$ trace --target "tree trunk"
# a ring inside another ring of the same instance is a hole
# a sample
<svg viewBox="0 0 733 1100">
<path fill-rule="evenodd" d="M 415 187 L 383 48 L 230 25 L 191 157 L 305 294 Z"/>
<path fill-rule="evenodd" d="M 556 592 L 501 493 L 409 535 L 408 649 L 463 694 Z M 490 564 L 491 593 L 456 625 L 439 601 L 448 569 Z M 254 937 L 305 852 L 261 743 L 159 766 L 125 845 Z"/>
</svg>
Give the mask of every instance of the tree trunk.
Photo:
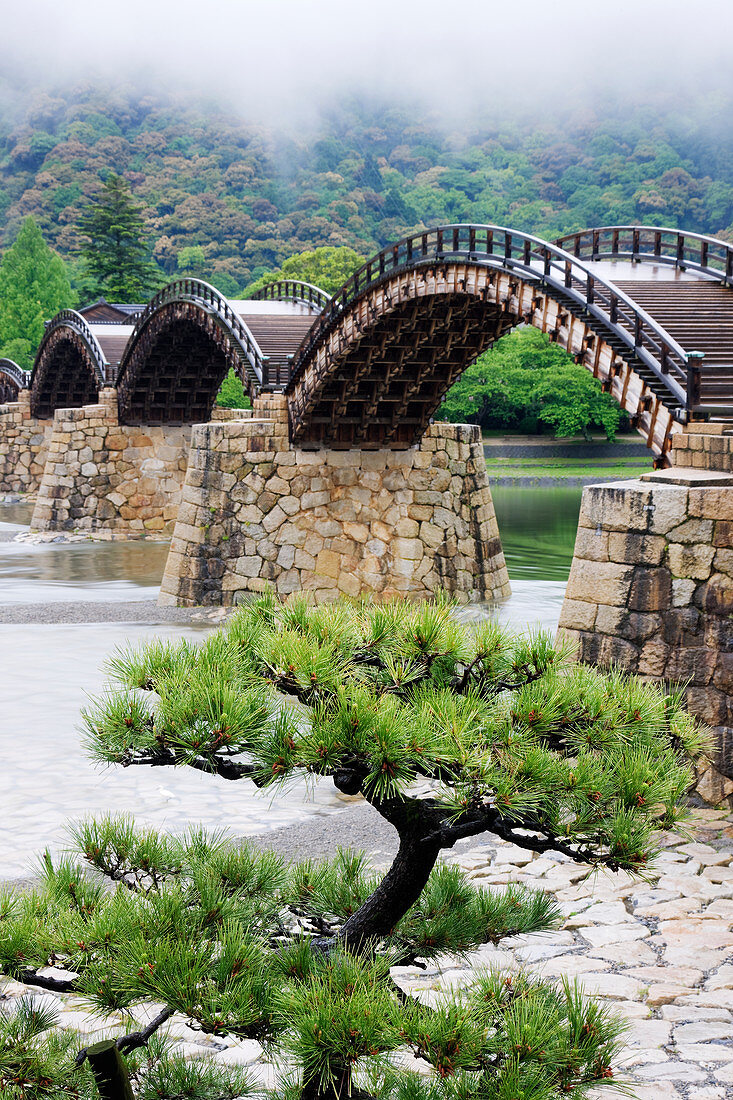
<svg viewBox="0 0 733 1100">
<path fill-rule="evenodd" d="M 391 867 L 375 891 L 347 921 L 338 936 L 340 942 L 348 941 L 349 950 L 358 952 L 363 951 L 370 943 L 387 935 L 416 902 L 426 884 L 441 849 L 439 841 L 427 843 L 414 835 L 400 835 L 399 849 Z"/>
<path fill-rule="evenodd" d="M 113 1040 L 104 1040 L 88 1048 L 87 1055 L 94 1078 L 102 1100 L 134 1100 L 133 1094 L 125 1064 Z"/>
</svg>

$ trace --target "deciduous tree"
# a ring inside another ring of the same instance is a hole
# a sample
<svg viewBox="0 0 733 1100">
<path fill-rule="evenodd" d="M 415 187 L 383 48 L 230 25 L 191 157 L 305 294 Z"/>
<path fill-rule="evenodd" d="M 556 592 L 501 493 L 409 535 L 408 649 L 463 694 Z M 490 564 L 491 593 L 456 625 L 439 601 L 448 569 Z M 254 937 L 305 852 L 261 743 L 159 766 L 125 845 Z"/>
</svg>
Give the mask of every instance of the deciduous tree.
<svg viewBox="0 0 733 1100">
<path fill-rule="evenodd" d="M 585 368 L 575 363 L 571 356 L 536 329 L 527 327 L 516 330 L 501 338 L 496 345 L 477 359 L 450 390 L 436 415 L 440 420 L 477 423 L 483 427 L 519 431 L 537 431 L 540 423 L 554 427 L 556 437 L 581 433 L 588 436 L 591 427 L 601 427 L 612 441 L 618 428 L 621 415 L 619 407 Z"/>
<path fill-rule="evenodd" d="M 28 217 L 23 223 L 13 244 L 4 254 L 0 263 L 0 356 L 12 359 L 25 369 L 30 369 L 43 334 L 45 321 L 62 309 L 70 307 L 75 301 L 64 262 L 45 242 L 40 230 L 32 217 Z"/>
<path fill-rule="evenodd" d="M 345 246 L 337 247 L 327 246 L 296 254 L 284 261 L 280 269 L 263 276 L 247 289 L 250 294 L 264 286 L 282 279 L 292 279 L 309 283 L 329 293 L 333 293 L 365 262 L 354 249 Z"/>
</svg>

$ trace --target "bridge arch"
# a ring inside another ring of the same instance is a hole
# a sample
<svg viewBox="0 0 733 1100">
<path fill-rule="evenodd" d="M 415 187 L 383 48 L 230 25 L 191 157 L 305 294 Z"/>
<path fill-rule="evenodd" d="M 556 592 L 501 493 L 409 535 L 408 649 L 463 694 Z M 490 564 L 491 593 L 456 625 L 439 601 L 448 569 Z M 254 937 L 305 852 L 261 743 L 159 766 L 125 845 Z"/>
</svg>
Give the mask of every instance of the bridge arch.
<svg viewBox="0 0 733 1100">
<path fill-rule="evenodd" d="M 235 368 L 249 396 L 283 390 L 287 393 L 292 441 L 303 447 L 406 447 L 419 440 L 446 392 L 467 365 L 507 330 L 523 322 L 541 329 L 595 375 L 629 415 L 662 465 L 673 435 L 687 420 L 733 413 L 733 246 L 716 239 L 658 227 L 605 227 L 580 231 L 553 243 L 499 226 L 448 225 L 415 234 L 381 251 L 358 270 L 333 297 L 308 284 L 289 279 L 264 287 L 248 301 L 230 301 L 202 280 L 182 279 L 167 285 L 130 324 L 89 326 L 81 314 L 64 310 L 48 324 L 31 379 L 32 412 L 49 417 L 57 407 L 95 402 L 99 385 L 117 384 L 122 423 L 178 423 L 207 420 L 227 369 Z M 628 281 L 632 265 L 673 266 L 673 281 Z M 695 354 L 700 340 L 705 361 Z"/>
<path fill-rule="evenodd" d="M 153 298 L 138 319 L 121 361 L 117 378 L 120 418 L 122 423 L 185 423 L 208 420 L 219 389 L 230 367 L 238 373 L 250 399 L 260 392 L 266 370 L 265 358 L 256 340 L 230 302 L 213 287 L 199 280 L 187 279 L 170 283 Z"/>
<path fill-rule="evenodd" d="M 281 280 L 265 285 L 251 295 L 251 300 L 257 300 L 288 301 L 311 306 L 319 312 L 330 305 L 332 299 L 330 295 L 317 286 L 298 280 Z"/>
<path fill-rule="evenodd" d="M 27 388 L 29 379 L 29 373 L 25 371 L 15 362 L 6 358 L 0 358 L 0 405 L 17 401 L 20 391 Z"/>
<path fill-rule="evenodd" d="M 76 407 L 97 402 L 99 389 L 110 382 L 110 372 L 108 360 L 95 334 L 82 316 L 74 310 L 63 310 L 48 323 L 37 354 L 30 381 L 32 415 L 41 419 L 51 417 L 57 408 Z"/>
<path fill-rule="evenodd" d="M 442 398 L 465 366 L 510 328 L 525 322 L 543 330 L 596 376 L 626 411 L 662 463 L 672 435 L 699 401 L 699 371 L 678 341 L 628 294 L 571 253 L 537 237 L 496 226 L 455 225 L 441 227 L 410 236 L 379 253 L 348 280 L 316 320 L 296 356 L 288 392 L 293 440 L 303 446 L 406 447 L 419 440 Z"/>
</svg>

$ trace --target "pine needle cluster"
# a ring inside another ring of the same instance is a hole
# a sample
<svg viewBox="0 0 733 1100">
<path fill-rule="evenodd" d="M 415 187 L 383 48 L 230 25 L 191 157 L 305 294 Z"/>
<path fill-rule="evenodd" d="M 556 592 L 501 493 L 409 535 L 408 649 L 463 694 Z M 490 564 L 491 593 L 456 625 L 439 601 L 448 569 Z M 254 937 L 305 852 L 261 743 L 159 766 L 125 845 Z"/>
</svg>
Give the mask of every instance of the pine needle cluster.
<svg viewBox="0 0 733 1100">
<path fill-rule="evenodd" d="M 542 1099 L 557 1096 L 560 1084 L 571 1083 L 574 1089 L 608 1078 L 620 1027 L 575 989 L 482 971 L 461 999 L 430 1007 L 402 992 L 395 967 L 471 950 L 481 943 L 557 926 L 561 914 L 546 895 L 516 886 L 500 890 L 477 889 L 457 866 L 436 865 L 418 902 L 371 951 L 356 953 L 339 936 L 349 918 L 373 895 L 378 883 L 362 856 L 340 850 L 334 859 L 289 865 L 277 856 L 192 829 L 184 838 L 161 837 L 133 827 L 129 819 L 110 817 L 84 823 L 72 831 L 78 859 L 42 860 L 40 886 L 31 892 L 0 894 L 0 970 L 26 982 L 74 992 L 93 1011 L 127 1013 L 132 1028 L 140 1005 L 165 1005 L 162 1021 L 179 1012 L 204 1034 L 256 1039 L 292 1069 L 290 1089 L 306 1097 L 345 1098 L 350 1093 L 386 1098 L 402 1095 L 408 1086 L 394 1056 L 408 1049 L 436 1074 L 444 1100 L 462 1094 L 501 1098 L 508 1081 L 530 1082 Z M 85 1098 L 96 1095 L 87 1065 L 74 1063 L 79 1042 L 72 1033 L 55 1030 L 53 1014 L 27 1000 L 12 1014 L 0 1015 L 0 1079 L 12 1100 L 49 1095 Z M 254 1087 L 247 1075 L 205 1060 L 188 1063 L 151 1039 L 143 1056 L 130 1054 L 130 1074 L 138 1097 L 199 1097 L 220 1100 L 247 1095 Z M 89 870 L 100 871 L 115 884 L 111 887 Z"/>
<path fill-rule="evenodd" d="M 80 1039 L 76 1033 L 59 1027 L 60 1017 L 55 1009 L 37 1004 L 33 998 L 22 998 L 14 1008 L 0 1009 L 0 1090 L 4 1100 L 43 1100 L 47 1098 L 67 1098 L 71 1100 L 98 1100 L 99 1094 L 88 1064 L 75 1064 Z M 255 1091 L 250 1076 L 240 1068 L 219 1065 L 204 1056 L 186 1059 L 171 1047 L 170 1041 L 158 1034 L 152 1036 L 145 1051 L 137 1051 L 130 1055 L 126 1066 L 137 1100 L 245 1100 Z"/>
<path fill-rule="evenodd" d="M 117 686 L 85 713 L 88 745 L 96 759 L 124 765 L 185 764 L 232 779 L 248 778 L 263 788 L 302 774 L 330 777 L 342 792 L 360 793 L 398 827 L 407 813 L 433 825 L 430 834 L 445 848 L 461 837 L 490 831 L 536 851 L 555 850 L 590 864 L 641 872 L 653 856 L 655 830 L 675 824 L 692 777 L 690 759 L 700 752 L 704 741 L 677 694 L 618 672 L 603 673 L 570 662 L 546 635 L 511 636 L 490 622 L 473 629 L 459 622 L 448 602 L 312 606 L 303 598 L 286 605 L 267 594 L 240 611 L 227 628 L 202 645 L 164 643 L 117 654 L 109 670 Z M 427 779 L 431 794 L 415 797 L 411 788 Z"/>
<path fill-rule="evenodd" d="M 96 760 L 128 766 L 184 766 L 266 788 L 302 777 L 328 778 L 343 792 L 362 795 L 399 833 L 399 852 L 385 876 L 375 875 L 362 855 L 340 850 L 334 859 L 295 864 L 197 828 L 178 838 L 157 835 L 116 816 L 80 823 L 73 831 L 74 853 L 56 862 L 44 857 L 39 888 L 23 894 L 0 893 L 0 971 L 35 985 L 72 990 L 97 1010 L 127 1013 L 133 1023 L 140 1004 L 164 1005 L 158 1023 L 179 1012 L 205 1034 L 259 1040 L 283 1069 L 281 1100 L 547 1100 L 617 1082 L 613 1068 L 624 1028 L 577 987 L 522 974 L 482 972 L 459 994 L 428 1005 L 400 987 L 400 969 L 556 926 L 561 916 L 548 896 L 516 885 L 500 890 L 478 889 L 461 870 L 438 859 L 460 839 L 489 833 L 536 852 L 556 851 L 585 865 L 649 874 L 660 830 L 680 820 L 693 759 L 705 742 L 672 690 L 574 665 L 545 635 L 513 636 L 489 623 L 474 627 L 461 623 L 450 603 L 313 606 L 301 598 L 285 605 L 268 593 L 249 604 L 204 644 L 158 643 L 116 654 L 108 669 L 113 684 L 84 714 L 87 743 Z M 145 1034 L 146 1054 L 135 1053 L 140 1037 L 120 1047 L 130 1058 L 137 1095 L 230 1097 L 248 1092 L 247 1080 L 212 1076 L 209 1083 L 185 1084 L 185 1069 Z M 56 1094 L 84 1097 L 89 1068 L 68 1069 L 68 1047 L 46 1027 L 24 1038 L 37 1083 L 55 1065 Z M 426 1072 L 403 1068 L 408 1051 Z"/>
</svg>

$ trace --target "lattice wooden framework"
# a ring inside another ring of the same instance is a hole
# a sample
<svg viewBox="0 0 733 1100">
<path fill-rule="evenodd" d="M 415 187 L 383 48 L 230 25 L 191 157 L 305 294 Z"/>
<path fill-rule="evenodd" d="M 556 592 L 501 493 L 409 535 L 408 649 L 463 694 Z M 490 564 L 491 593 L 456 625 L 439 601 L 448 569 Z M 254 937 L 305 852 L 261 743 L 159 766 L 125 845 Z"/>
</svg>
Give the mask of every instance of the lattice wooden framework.
<svg viewBox="0 0 733 1100">
<path fill-rule="evenodd" d="M 136 335 L 122 362 L 117 383 L 120 418 L 121 422 L 131 424 L 190 423 L 208 420 L 218 391 L 230 367 L 241 371 L 240 355 L 227 333 L 211 316 L 192 303 L 179 301 L 166 304 L 152 313 Z"/>
<path fill-rule="evenodd" d="M 627 411 L 655 454 L 661 457 L 669 448 L 670 435 L 678 428 L 671 411 L 608 341 L 599 337 L 590 321 L 577 316 L 533 281 L 488 266 L 456 261 L 422 267 L 386 279 L 353 304 L 317 345 L 289 388 L 292 439 L 304 447 L 407 447 L 420 438 L 443 397 L 465 366 L 509 329 L 523 322 L 542 330 L 592 372 Z"/>
<path fill-rule="evenodd" d="M 26 372 L 13 361 L 6 358 L 0 358 L 0 404 L 17 401 L 20 390 L 28 386 L 30 375 Z"/>
<path fill-rule="evenodd" d="M 30 382 L 32 415 L 41 419 L 52 417 L 55 410 L 61 407 L 76 407 L 97 402 L 99 389 L 109 381 L 108 364 L 98 341 L 82 316 L 71 310 L 65 310 L 55 316 L 47 327 L 37 355 Z"/>
</svg>

